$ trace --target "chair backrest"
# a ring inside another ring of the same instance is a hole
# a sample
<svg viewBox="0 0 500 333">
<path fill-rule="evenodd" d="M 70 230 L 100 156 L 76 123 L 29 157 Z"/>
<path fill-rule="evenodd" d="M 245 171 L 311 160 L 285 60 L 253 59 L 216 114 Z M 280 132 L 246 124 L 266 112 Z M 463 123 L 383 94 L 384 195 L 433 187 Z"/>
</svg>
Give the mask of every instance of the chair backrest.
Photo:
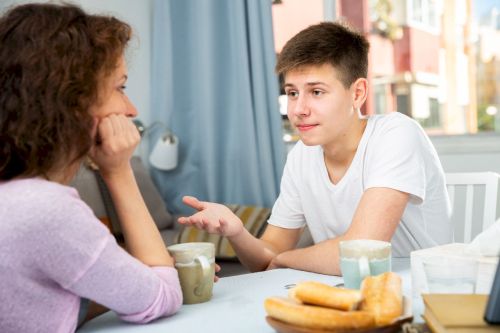
<svg viewBox="0 0 500 333">
<path fill-rule="evenodd" d="M 467 173 L 447 173 L 446 178 L 447 188 L 452 208 L 452 222 L 454 226 L 454 242 L 461 242 L 468 243 L 478 234 L 496 221 L 497 195 L 500 175 L 493 172 L 469 172 Z"/>
</svg>

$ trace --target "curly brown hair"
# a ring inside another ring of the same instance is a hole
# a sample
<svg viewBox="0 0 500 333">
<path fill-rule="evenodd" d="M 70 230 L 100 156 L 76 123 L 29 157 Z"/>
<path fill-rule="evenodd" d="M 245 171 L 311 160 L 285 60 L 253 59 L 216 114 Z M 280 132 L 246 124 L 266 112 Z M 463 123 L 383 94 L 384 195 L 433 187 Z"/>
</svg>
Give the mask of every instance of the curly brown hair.
<svg viewBox="0 0 500 333">
<path fill-rule="evenodd" d="M 67 4 L 28 4 L 11 8 L 0 20 L 0 180 L 38 176 L 47 177 L 47 173 L 63 170 L 87 154 L 92 145 L 92 132 L 94 121 L 89 109 L 98 102 L 100 85 L 115 69 L 131 37 L 131 29 L 129 25 L 113 17 L 86 14 L 83 10 L 76 6 Z"/>
<path fill-rule="evenodd" d="M 358 78 L 366 78 L 368 69 L 368 59 L 369 43 L 363 35 L 355 31 L 344 22 L 324 22 L 319 24 L 313 25 L 301 31 L 286 43 L 279 56 L 276 67 L 276 72 L 282 75 L 301 66 L 330 64 L 336 69 L 339 74 L 339 79 L 345 88 L 349 88 Z"/>
</svg>

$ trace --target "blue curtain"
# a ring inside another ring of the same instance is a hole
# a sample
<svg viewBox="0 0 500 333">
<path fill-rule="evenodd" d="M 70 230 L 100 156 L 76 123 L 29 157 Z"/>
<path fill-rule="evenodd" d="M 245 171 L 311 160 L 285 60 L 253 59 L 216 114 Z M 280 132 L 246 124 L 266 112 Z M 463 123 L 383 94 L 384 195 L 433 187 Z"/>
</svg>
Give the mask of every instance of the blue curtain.
<svg viewBox="0 0 500 333">
<path fill-rule="evenodd" d="M 152 175 L 171 211 L 175 213 L 192 212 L 181 203 L 183 195 L 194 195 L 202 200 L 272 207 L 279 192 L 279 186 L 285 155 L 277 96 L 279 95 L 278 79 L 274 73 L 275 57 L 272 29 L 271 0 L 231 0 L 197 1 L 193 0 L 175 1 L 156 0 L 154 4 L 152 78 L 152 119 L 166 123 L 179 138 L 179 163 L 176 169 L 168 171 L 151 170 Z"/>
</svg>

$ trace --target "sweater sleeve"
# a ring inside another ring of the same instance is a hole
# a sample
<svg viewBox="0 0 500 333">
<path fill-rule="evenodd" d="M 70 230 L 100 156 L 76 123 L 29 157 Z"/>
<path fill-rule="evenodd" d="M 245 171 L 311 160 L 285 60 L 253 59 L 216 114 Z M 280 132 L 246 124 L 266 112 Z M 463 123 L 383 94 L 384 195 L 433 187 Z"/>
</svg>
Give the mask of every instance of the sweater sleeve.
<svg viewBox="0 0 500 333">
<path fill-rule="evenodd" d="M 138 323 L 146 323 L 160 317 L 169 316 L 177 312 L 182 304 L 182 294 L 177 271 L 171 267 L 148 267 L 121 249 L 112 237 L 94 262 L 89 267 L 68 289 L 77 294 L 90 299 L 109 308 L 117 313 L 123 320 Z"/>
<path fill-rule="evenodd" d="M 182 304 L 182 294 L 177 271 L 171 267 L 149 267 L 130 255 L 118 245 L 106 227 L 95 217 L 90 209 L 77 197 L 69 198 L 60 198 L 60 204 L 52 208 L 50 219 L 36 230 L 38 242 L 38 259 L 35 264 L 47 276 L 65 289 L 77 295 L 94 301 L 118 313 L 123 320 L 140 323 L 148 322 L 162 316 L 168 316 L 176 312 Z"/>
<path fill-rule="evenodd" d="M 182 304 L 182 293 L 180 288 L 178 275 L 175 269 L 168 267 L 153 267 L 153 269 L 163 281 L 160 285 L 160 290 L 153 304 L 145 310 L 134 314 L 120 314 L 120 316 L 123 320 L 138 323 L 145 323 L 162 316 L 166 316 L 176 313 Z M 172 287 L 176 285 L 176 289 Z"/>
</svg>

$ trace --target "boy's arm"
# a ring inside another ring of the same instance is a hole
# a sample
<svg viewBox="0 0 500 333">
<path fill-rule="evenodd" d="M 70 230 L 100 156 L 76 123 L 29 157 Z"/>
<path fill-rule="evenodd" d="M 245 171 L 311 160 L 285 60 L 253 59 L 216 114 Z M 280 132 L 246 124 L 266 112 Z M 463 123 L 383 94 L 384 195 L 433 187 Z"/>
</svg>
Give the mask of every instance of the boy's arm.
<svg viewBox="0 0 500 333">
<path fill-rule="evenodd" d="M 299 239 L 302 229 L 288 229 L 282 228 L 268 224 L 264 233 L 260 239 L 256 238 L 245 229 L 239 235 L 228 238 L 240 261 L 251 271 L 261 271 L 265 270 L 276 256 L 294 248 Z"/>
<path fill-rule="evenodd" d="M 189 217 L 182 217 L 178 219 L 179 223 L 195 227 L 213 234 L 217 234 L 227 237 L 241 262 L 251 271 L 261 271 L 266 269 L 269 265 L 272 259 L 278 254 L 294 248 L 300 236 L 301 229 L 287 229 L 274 226 L 268 225 L 261 239 L 256 238 L 245 229 L 242 222 L 227 206 L 216 203 L 201 201 L 194 197 L 189 196 L 185 196 L 182 202 L 198 211 Z"/>
<path fill-rule="evenodd" d="M 349 228 L 346 233 L 336 238 L 327 240 L 312 246 L 301 249 L 296 249 L 280 253 L 273 259 L 267 269 L 285 267 L 314 272 L 332 275 L 340 275 L 339 254 L 339 243 L 341 240 L 354 239 L 374 239 L 386 241 L 390 241 L 399 223 L 409 198 L 409 194 L 407 193 L 388 188 L 370 188 L 364 192 Z"/>
</svg>

